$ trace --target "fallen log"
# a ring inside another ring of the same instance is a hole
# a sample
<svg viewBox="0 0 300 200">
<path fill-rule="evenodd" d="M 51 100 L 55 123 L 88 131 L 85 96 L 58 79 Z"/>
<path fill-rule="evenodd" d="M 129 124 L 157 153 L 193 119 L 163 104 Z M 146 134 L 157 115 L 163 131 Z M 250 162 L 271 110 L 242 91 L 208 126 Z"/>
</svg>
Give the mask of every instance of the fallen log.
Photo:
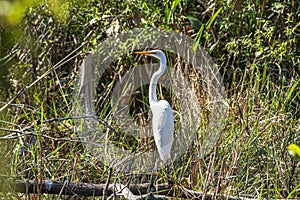
<svg viewBox="0 0 300 200">
<path fill-rule="evenodd" d="M 15 184 L 15 191 L 21 193 L 32 194 L 45 193 L 50 194 L 69 195 L 92 196 L 102 196 L 104 191 L 105 191 L 107 197 L 114 195 L 118 196 L 122 196 L 128 199 L 163 199 L 168 199 L 173 197 L 191 199 L 202 199 L 205 195 L 204 199 L 217 199 L 240 200 L 246 200 L 246 198 L 235 197 L 224 195 L 218 195 L 211 193 L 204 193 L 191 190 L 178 186 L 166 183 L 162 184 L 158 184 L 154 189 L 150 183 L 136 184 L 132 184 L 127 186 L 122 184 L 94 184 L 65 182 L 49 180 L 37 181 L 39 180 L 17 180 Z"/>
</svg>

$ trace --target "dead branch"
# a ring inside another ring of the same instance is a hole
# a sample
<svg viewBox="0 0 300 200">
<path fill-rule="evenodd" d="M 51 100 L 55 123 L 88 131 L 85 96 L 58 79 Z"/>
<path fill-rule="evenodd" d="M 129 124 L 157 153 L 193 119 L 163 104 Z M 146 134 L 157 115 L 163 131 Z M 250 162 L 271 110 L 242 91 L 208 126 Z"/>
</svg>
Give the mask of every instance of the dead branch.
<svg viewBox="0 0 300 200">
<path fill-rule="evenodd" d="M 167 183 L 161 184 L 157 184 L 155 192 L 149 193 L 150 183 L 137 184 L 133 184 L 128 186 L 121 184 L 94 184 L 65 182 L 48 180 L 43 180 L 42 182 L 34 180 L 17 180 L 15 184 L 15 190 L 16 192 L 32 194 L 38 193 L 38 189 L 41 189 L 42 193 L 52 194 L 71 195 L 77 194 L 83 196 L 102 196 L 104 191 L 107 196 L 115 195 L 122 196 L 128 199 L 132 199 L 139 200 L 148 198 L 149 199 L 169 199 L 173 197 L 191 199 L 216 199 L 239 200 L 251 200 L 244 198 L 234 197 L 223 195 L 217 195 L 210 193 L 206 193 L 198 192 L 174 185 L 171 185 Z"/>
</svg>

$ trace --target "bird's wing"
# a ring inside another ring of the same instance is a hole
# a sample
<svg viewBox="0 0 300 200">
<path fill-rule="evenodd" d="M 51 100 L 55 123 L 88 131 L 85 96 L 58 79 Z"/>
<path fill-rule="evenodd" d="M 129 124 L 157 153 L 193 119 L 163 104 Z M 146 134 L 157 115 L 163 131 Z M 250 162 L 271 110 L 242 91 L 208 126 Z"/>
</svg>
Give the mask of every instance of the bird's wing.
<svg viewBox="0 0 300 200">
<path fill-rule="evenodd" d="M 174 118 L 173 113 L 168 102 L 163 100 L 161 100 L 153 105 L 151 108 L 152 114 L 153 114 L 152 125 L 156 145 L 158 149 L 160 155 L 163 161 L 166 161 L 169 156 L 173 140 L 174 124 Z"/>
</svg>

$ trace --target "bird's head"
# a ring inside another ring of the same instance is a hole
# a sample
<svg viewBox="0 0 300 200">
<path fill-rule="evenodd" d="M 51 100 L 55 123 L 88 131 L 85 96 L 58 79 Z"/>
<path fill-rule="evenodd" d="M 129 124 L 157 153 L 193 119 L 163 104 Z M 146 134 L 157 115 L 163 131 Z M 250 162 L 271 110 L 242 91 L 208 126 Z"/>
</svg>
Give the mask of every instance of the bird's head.
<svg viewBox="0 0 300 200">
<path fill-rule="evenodd" d="M 138 54 L 140 54 L 148 56 L 150 56 L 154 57 L 158 59 L 163 63 L 166 63 L 166 57 L 164 53 L 162 52 L 164 51 L 158 50 L 152 50 L 148 51 L 138 51 L 133 53 Z"/>
</svg>

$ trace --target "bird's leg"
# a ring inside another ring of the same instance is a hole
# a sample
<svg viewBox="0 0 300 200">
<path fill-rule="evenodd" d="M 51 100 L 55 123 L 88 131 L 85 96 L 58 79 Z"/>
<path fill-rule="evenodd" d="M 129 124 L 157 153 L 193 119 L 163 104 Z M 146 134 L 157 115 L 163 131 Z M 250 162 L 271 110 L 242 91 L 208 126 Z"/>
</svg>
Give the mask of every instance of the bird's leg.
<svg viewBox="0 0 300 200">
<path fill-rule="evenodd" d="M 153 192 L 157 191 L 156 190 L 156 187 L 154 186 L 155 180 L 157 176 L 155 176 L 157 173 L 157 167 L 156 162 L 157 154 L 157 150 L 154 150 L 152 162 L 151 176 L 150 179 L 150 193 Z"/>
<path fill-rule="evenodd" d="M 134 151 L 133 154 L 131 154 L 128 162 L 125 167 L 125 171 L 126 173 L 130 173 L 132 164 L 133 164 L 135 157 L 135 156 L 136 155 Z"/>
<path fill-rule="evenodd" d="M 164 173 L 167 177 L 168 185 L 170 188 L 171 186 L 172 188 L 173 182 L 172 172 L 176 171 L 174 170 L 174 166 L 172 161 L 168 161 L 170 162 L 163 163 L 163 167 L 162 169 Z"/>
</svg>

